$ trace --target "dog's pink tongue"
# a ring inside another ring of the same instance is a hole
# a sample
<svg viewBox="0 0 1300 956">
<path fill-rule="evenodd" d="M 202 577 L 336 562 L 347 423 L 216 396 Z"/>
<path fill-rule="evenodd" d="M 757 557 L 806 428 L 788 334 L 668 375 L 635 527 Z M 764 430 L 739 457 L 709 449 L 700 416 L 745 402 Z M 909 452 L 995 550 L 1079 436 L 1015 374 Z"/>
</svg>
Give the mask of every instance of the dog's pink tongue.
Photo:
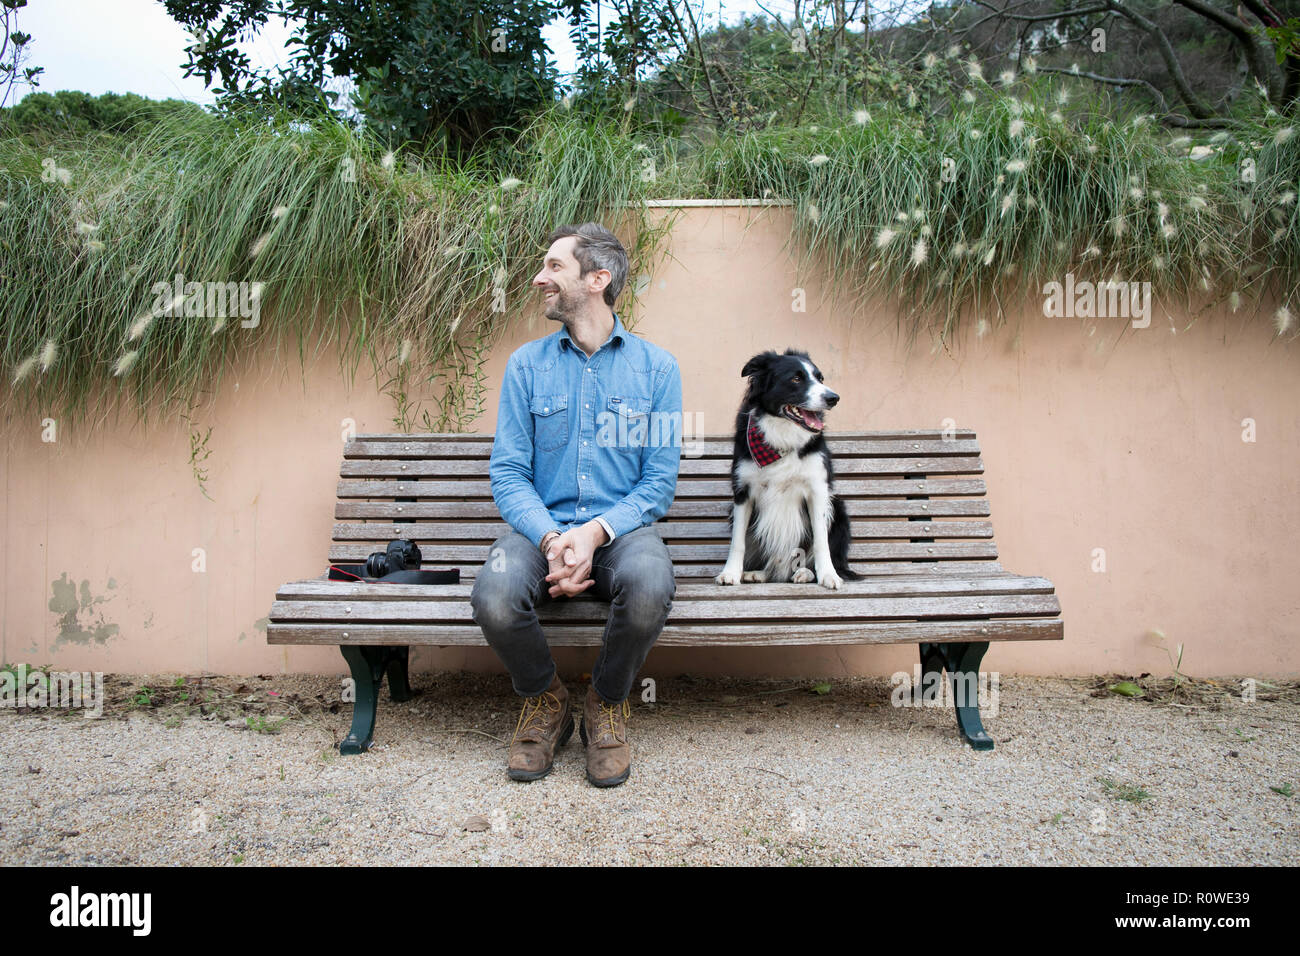
<svg viewBox="0 0 1300 956">
<path fill-rule="evenodd" d="M 811 429 L 819 431 L 824 428 L 823 422 L 816 416 L 804 409 L 800 408 L 800 413 L 807 426 Z"/>
</svg>

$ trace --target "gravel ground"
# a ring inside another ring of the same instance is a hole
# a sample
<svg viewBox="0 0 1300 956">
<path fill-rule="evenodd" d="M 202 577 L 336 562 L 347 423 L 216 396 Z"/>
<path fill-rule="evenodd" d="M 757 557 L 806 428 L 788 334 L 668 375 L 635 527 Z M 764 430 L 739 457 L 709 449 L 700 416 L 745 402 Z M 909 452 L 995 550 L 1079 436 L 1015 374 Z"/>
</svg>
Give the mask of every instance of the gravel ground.
<svg viewBox="0 0 1300 956">
<path fill-rule="evenodd" d="M 519 706 L 504 676 L 420 674 L 413 681 L 421 694 L 407 704 L 381 699 L 374 750 L 344 758 L 333 749 L 350 724 L 350 705 L 306 707 L 271 734 L 228 726 L 220 713 L 212 717 L 111 705 L 99 721 L 55 713 L 0 711 L 0 849 L 7 864 L 189 864 L 260 865 L 379 863 L 756 864 L 761 865 L 882 864 L 1294 865 L 1300 862 L 1299 800 L 1270 790 L 1300 787 L 1300 708 L 1286 701 L 1225 701 L 1217 706 L 1173 706 L 1095 695 L 1092 681 L 1001 676 L 999 714 L 985 719 L 997 749 L 977 754 L 960 741 L 950 710 L 891 707 L 889 682 L 873 678 L 837 683 L 824 695 L 803 684 L 682 678 L 659 682 L 654 706 L 635 701 L 630 724 L 633 773 L 624 786 L 600 791 L 586 783 L 583 746 L 575 733 L 546 779 L 528 785 L 510 782 L 503 769 Z M 256 700 L 338 701 L 338 677 L 224 678 Z M 579 702 L 586 685 L 575 678 L 567 686 Z M 122 675 L 120 685 L 149 681 Z"/>
</svg>

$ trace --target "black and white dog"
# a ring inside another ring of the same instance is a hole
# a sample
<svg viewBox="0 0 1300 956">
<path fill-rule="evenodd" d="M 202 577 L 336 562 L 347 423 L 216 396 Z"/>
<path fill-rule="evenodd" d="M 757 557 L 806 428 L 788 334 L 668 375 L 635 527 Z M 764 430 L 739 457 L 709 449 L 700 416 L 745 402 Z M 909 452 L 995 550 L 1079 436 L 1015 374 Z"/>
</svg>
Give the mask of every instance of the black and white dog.
<svg viewBox="0 0 1300 956">
<path fill-rule="evenodd" d="M 823 433 L 825 412 L 836 405 L 840 397 L 823 383 L 823 376 L 805 352 L 788 349 L 783 355 L 771 350 L 751 358 L 741 371 L 742 378 L 749 378 L 749 386 L 737 416 L 732 470 L 733 506 L 730 551 L 722 573 L 715 577 L 716 584 L 731 585 L 746 582 L 816 582 L 832 590 L 861 576 L 848 569 L 850 526 L 843 503 L 833 495 L 833 462 Z"/>
</svg>

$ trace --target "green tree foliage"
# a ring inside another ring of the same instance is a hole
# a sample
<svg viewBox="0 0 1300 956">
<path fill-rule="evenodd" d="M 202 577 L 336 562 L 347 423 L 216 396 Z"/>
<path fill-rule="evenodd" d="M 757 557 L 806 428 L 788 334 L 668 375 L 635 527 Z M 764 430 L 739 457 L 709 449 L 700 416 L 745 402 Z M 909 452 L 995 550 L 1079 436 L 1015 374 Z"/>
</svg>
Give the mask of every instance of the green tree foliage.
<svg viewBox="0 0 1300 956">
<path fill-rule="evenodd" d="M 368 126 L 390 144 L 412 139 L 423 144 L 443 138 L 452 151 L 466 152 L 503 129 L 521 126 L 530 112 L 554 99 L 557 77 L 540 32 L 557 10 L 549 0 L 380 0 L 363 4 L 318 0 L 246 0 L 226 10 L 220 0 L 165 0 L 166 11 L 197 38 L 188 49 L 187 75 L 201 74 L 210 86 L 219 75 L 218 100 L 224 106 L 268 102 L 294 109 L 334 110 L 340 94 L 325 87 L 332 77 L 350 80 L 355 86 L 353 101 Z M 273 14 L 296 28 L 290 40 L 292 63 L 274 73 L 254 70 L 238 44 L 261 29 Z"/>
<path fill-rule="evenodd" d="M 959 43 L 994 76 L 1009 67 L 1017 71 L 1030 56 L 1044 72 L 1070 73 L 1141 104 L 1171 126 L 1226 126 L 1237 117 L 1241 96 L 1253 87 L 1263 88 L 1272 107 L 1282 111 L 1294 109 L 1300 96 L 1300 60 L 1287 57 L 1277 42 L 1286 35 L 1285 23 L 1300 14 L 1300 0 L 1009 0 L 975 3 L 958 1 L 932 5 L 927 18 L 895 27 L 879 36 L 902 60 L 940 51 L 949 44 Z"/>
<path fill-rule="evenodd" d="M 100 132 L 134 135 L 153 127 L 164 118 L 175 115 L 202 114 L 204 109 L 196 104 L 177 99 L 153 100 L 132 93 L 122 94 L 109 93 L 97 96 L 78 91 L 65 90 L 54 93 L 31 93 L 11 109 L 0 111 L 12 124 L 14 131 L 32 134 L 81 134 Z"/>
<path fill-rule="evenodd" d="M 678 14 L 675 3 L 664 0 L 603 0 L 603 18 L 592 0 L 573 0 L 567 10 L 571 38 L 575 45 L 579 61 L 573 84 L 578 99 L 603 107 L 619 106 L 676 51 Z"/>
<path fill-rule="evenodd" d="M 18 84 L 25 84 L 34 88 L 39 85 L 39 75 L 45 71 L 42 67 L 25 66 L 29 53 L 28 49 L 32 36 L 17 29 L 17 11 L 27 5 L 27 0 L 0 0 L 0 54 L 0 107 L 8 102 L 14 86 Z"/>
</svg>

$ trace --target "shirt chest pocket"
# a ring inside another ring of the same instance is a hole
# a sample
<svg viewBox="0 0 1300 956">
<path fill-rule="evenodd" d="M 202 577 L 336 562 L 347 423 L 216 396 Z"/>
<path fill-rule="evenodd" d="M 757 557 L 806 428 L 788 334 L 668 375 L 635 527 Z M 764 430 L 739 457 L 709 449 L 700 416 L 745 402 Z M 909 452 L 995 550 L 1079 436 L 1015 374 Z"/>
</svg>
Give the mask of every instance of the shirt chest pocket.
<svg viewBox="0 0 1300 956">
<path fill-rule="evenodd" d="M 555 451 L 565 446 L 569 440 L 568 405 L 568 396 L 564 394 L 533 397 L 530 401 L 530 411 L 532 415 L 534 427 L 534 442 L 538 450 L 545 452 Z"/>
<path fill-rule="evenodd" d="M 605 432 L 607 439 L 605 443 L 622 451 L 639 455 L 642 448 L 650 443 L 650 399 L 641 397 L 621 395 L 608 397 L 605 412 Z"/>
</svg>

